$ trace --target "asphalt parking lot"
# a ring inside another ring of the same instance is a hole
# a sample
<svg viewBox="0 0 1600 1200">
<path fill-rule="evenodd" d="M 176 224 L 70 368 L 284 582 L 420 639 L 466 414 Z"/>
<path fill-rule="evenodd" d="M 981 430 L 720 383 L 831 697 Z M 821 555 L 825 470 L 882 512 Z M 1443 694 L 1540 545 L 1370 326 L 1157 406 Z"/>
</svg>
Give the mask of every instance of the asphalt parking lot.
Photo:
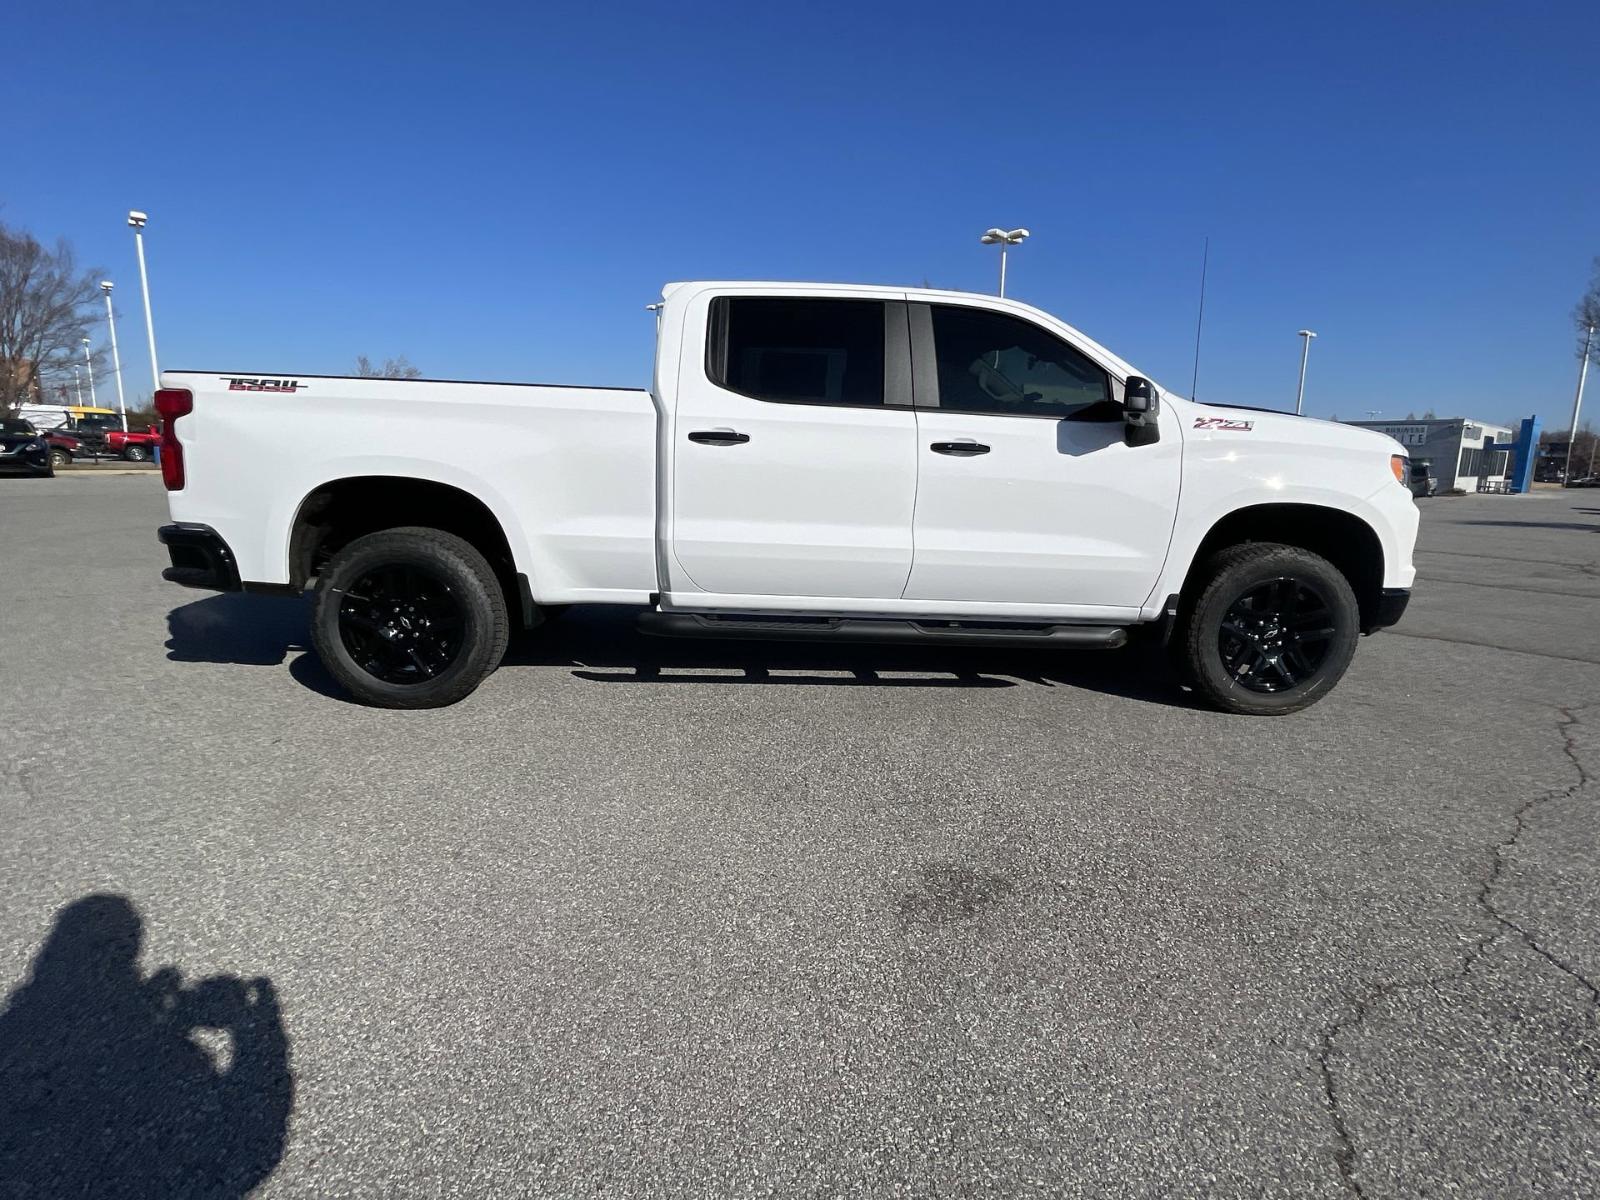
<svg viewBox="0 0 1600 1200">
<path fill-rule="evenodd" d="M 1600 491 L 1425 501 L 1417 596 L 1402 626 L 1364 641 L 1345 682 L 1318 707 L 1279 721 L 1233 718 L 1196 708 L 1133 654 L 1049 658 L 645 641 L 623 615 L 577 611 L 521 644 L 480 693 L 450 710 L 371 711 L 343 701 L 310 655 L 299 601 L 188 592 L 160 581 L 163 495 L 155 477 L 0 478 L 0 763 L 0 1195 L 102 1194 L 112 1171 L 127 1195 L 405 1196 L 1574 1196 L 1600 1193 L 1600 791 L 1600 495 Z"/>
</svg>

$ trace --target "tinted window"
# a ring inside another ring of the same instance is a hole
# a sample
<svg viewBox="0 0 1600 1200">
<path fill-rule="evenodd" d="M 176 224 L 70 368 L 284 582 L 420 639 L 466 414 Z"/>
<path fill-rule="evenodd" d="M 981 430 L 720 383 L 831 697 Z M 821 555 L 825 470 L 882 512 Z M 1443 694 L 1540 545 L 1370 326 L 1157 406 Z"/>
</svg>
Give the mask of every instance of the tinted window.
<svg viewBox="0 0 1600 1200">
<path fill-rule="evenodd" d="M 847 405 L 882 405 L 884 401 L 884 312 L 882 302 L 853 300 L 723 297 L 713 302 L 707 373 L 717 385 L 766 401 Z"/>
<path fill-rule="evenodd" d="M 26 435 L 36 433 L 35 428 L 28 421 L 17 419 L 0 419 L 0 433 L 11 435 Z"/>
<path fill-rule="evenodd" d="M 1120 419 L 1122 413 L 1112 399 L 1108 374 L 1078 351 L 1033 323 L 1001 313 L 949 306 L 933 306 L 932 313 L 940 407 L 944 410 L 1086 420 Z"/>
</svg>

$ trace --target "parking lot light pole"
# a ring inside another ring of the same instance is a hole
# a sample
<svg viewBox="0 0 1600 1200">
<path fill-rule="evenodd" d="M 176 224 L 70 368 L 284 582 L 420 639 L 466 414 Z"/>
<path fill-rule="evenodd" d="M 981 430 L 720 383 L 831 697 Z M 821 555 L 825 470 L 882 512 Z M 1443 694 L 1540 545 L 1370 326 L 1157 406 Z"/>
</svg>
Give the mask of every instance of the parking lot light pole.
<svg viewBox="0 0 1600 1200">
<path fill-rule="evenodd" d="M 129 211 L 128 224 L 134 229 L 147 329 L 153 378 L 153 391 L 160 389 L 159 371 L 154 333 L 145 257 L 142 242 L 142 231 L 148 220 L 147 214 L 137 211 Z"/>
<path fill-rule="evenodd" d="M 1566 456 L 1563 468 L 1562 484 L 1565 488 L 1570 481 L 1572 461 L 1576 447 L 1576 435 L 1578 431 L 1580 413 L 1595 327 L 1591 325 L 1587 328 L 1585 338 L 1579 377 L 1576 391 Z"/>
<path fill-rule="evenodd" d="M 76 365 L 73 366 L 74 376 L 74 389 L 77 406 L 81 408 L 83 404 L 82 399 L 81 373 Z"/>
<path fill-rule="evenodd" d="M 991 228 L 984 233 L 980 239 L 983 244 L 990 245 L 998 244 L 1000 248 L 999 296 L 1004 299 L 1005 293 L 1007 254 L 1008 246 L 1019 245 L 1030 235 L 1030 231 L 1024 228 L 1005 230 L 998 228 Z"/>
<path fill-rule="evenodd" d="M 86 367 L 88 375 L 91 397 L 91 405 L 98 408 L 98 401 L 90 351 L 90 339 L 85 337 L 81 339 L 84 350 Z"/>
<path fill-rule="evenodd" d="M 1308 329 L 1303 329 L 1297 332 L 1303 341 L 1296 406 L 1295 412 L 1299 416 L 1302 411 L 1305 381 L 1310 341 L 1316 337 L 1316 333 Z"/>
<path fill-rule="evenodd" d="M 125 402 L 118 349 L 115 329 L 114 312 L 111 296 L 114 285 L 109 281 L 101 281 L 100 287 L 105 295 L 110 342 L 113 361 L 113 371 L 117 389 L 119 413 L 123 431 L 127 433 L 127 422 Z"/>
</svg>

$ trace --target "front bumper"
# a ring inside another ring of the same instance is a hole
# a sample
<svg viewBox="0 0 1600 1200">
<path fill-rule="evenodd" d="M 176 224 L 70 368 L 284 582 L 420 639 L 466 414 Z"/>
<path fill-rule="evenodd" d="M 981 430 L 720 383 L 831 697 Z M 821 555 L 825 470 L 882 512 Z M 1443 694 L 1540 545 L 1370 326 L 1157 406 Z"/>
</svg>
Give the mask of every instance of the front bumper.
<svg viewBox="0 0 1600 1200">
<path fill-rule="evenodd" d="M 233 553 L 224 540 L 209 525 L 180 523 L 163 526 L 158 529 L 158 540 L 167 546 L 172 565 L 162 571 L 162 579 L 188 587 L 220 591 L 238 591 L 243 589 Z"/>
<path fill-rule="evenodd" d="M 1365 632 L 1370 633 L 1395 625 L 1400 621 L 1407 608 L 1411 595 L 1411 588 L 1397 589 L 1384 588 L 1380 593 L 1378 604 L 1373 618 Z"/>
<path fill-rule="evenodd" d="M 24 470 L 32 473 L 47 474 L 51 471 L 49 448 L 46 444 L 37 450 L 16 452 L 0 449 L 0 470 Z"/>
</svg>

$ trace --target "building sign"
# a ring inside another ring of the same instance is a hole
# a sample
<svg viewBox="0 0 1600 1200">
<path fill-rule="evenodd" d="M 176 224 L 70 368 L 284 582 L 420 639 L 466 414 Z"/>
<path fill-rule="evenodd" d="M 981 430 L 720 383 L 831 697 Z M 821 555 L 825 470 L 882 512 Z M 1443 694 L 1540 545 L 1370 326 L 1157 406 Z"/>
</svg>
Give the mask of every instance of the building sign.
<svg viewBox="0 0 1600 1200">
<path fill-rule="evenodd" d="M 1394 425 L 1382 427 L 1381 432 L 1403 445 L 1408 446 L 1420 446 L 1426 442 L 1428 430 L 1426 425 Z"/>
</svg>

